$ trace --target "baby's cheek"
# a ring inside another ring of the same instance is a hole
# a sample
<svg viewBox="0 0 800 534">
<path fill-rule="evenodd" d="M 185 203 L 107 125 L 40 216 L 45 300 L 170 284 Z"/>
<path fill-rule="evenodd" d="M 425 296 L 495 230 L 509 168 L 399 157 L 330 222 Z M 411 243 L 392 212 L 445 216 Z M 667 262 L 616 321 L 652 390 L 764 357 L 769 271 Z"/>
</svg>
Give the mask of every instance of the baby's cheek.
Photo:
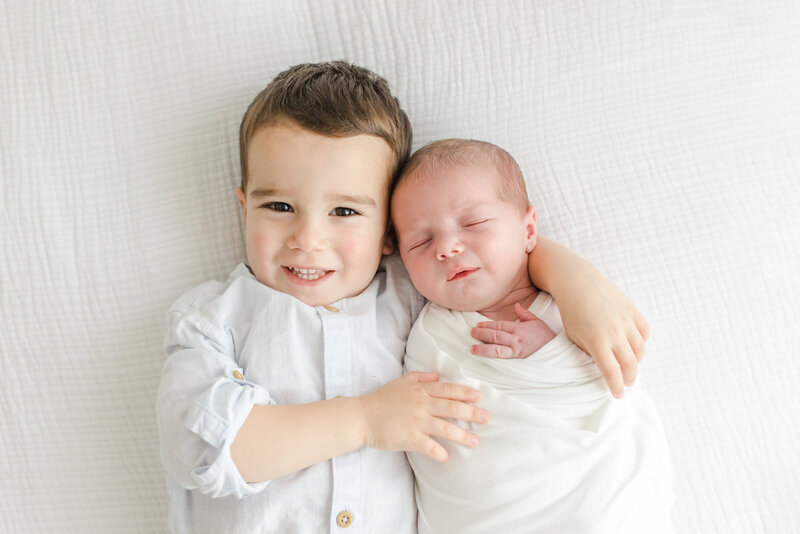
<svg viewBox="0 0 800 534">
<path fill-rule="evenodd" d="M 408 260 L 405 264 L 412 282 L 419 292 L 429 300 L 436 300 L 437 295 L 434 274 L 434 269 L 431 269 L 429 264 L 423 261 L 417 260 Z"/>
</svg>

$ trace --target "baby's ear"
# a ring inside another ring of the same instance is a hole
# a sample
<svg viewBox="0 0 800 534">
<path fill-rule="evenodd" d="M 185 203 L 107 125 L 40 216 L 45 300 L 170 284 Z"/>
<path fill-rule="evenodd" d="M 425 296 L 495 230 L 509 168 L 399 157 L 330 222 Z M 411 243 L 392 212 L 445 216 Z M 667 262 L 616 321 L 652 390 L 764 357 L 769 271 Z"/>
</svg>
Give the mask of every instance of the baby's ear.
<svg viewBox="0 0 800 534">
<path fill-rule="evenodd" d="M 526 212 L 525 215 L 526 247 L 526 252 L 529 253 L 535 248 L 537 240 L 536 224 L 537 224 L 535 207 L 531 205 Z"/>
</svg>

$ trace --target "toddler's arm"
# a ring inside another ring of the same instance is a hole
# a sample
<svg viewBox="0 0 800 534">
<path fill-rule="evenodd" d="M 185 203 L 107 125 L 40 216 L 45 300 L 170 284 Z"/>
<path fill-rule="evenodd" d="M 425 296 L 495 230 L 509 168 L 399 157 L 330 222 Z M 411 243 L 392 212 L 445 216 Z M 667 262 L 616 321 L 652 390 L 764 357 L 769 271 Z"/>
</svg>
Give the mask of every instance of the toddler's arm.
<svg viewBox="0 0 800 534">
<path fill-rule="evenodd" d="M 245 481 L 251 482 L 271 480 L 363 446 L 389 450 L 418 451 L 444 463 L 449 458 L 445 449 L 430 436 L 438 436 L 469 447 L 477 446 L 477 436 L 465 431 L 445 418 L 483 423 L 489 418 L 484 410 L 465 404 L 480 400 L 480 391 L 466 386 L 438 382 L 437 374 L 413 372 L 393 381 L 371 393 L 360 397 L 344 397 L 301 405 L 256 405 L 238 432 L 231 448 L 231 455 Z"/>
<path fill-rule="evenodd" d="M 445 419 L 456 419 L 481 422 L 485 412 L 466 403 L 477 401 L 480 393 L 467 386 L 439 383 L 437 375 L 429 373 L 410 373 L 362 397 L 339 398 L 301 405 L 277 405 L 265 388 L 243 376 L 247 373 L 236 361 L 236 344 L 231 330 L 219 324 L 223 321 L 205 311 L 208 302 L 215 302 L 224 289 L 220 283 L 210 282 L 191 291 L 179 299 L 167 314 L 165 348 L 167 359 L 163 368 L 156 401 L 157 420 L 162 461 L 173 480 L 182 487 L 213 497 L 243 497 L 263 490 L 267 484 L 246 482 L 270 480 L 365 445 L 384 449 L 420 451 L 442 461 L 448 456 L 431 435 L 470 446 L 473 436 Z"/>
<path fill-rule="evenodd" d="M 182 487 L 213 497 L 235 496 L 240 498 L 264 490 L 265 484 L 248 482 L 267 481 L 365 445 L 383 449 L 420 451 L 442 461 L 447 459 L 446 452 L 429 436 L 437 436 L 468 446 L 474 446 L 474 437 L 444 418 L 481 422 L 485 419 L 485 411 L 465 403 L 479 400 L 480 392 L 466 386 L 440 383 L 435 373 L 411 373 L 361 397 L 339 398 L 301 405 L 277 405 L 262 386 L 247 380 L 236 361 L 233 339 L 229 332 L 185 304 L 196 296 L 191 294 L 168 313 L 165 346 L 167 354 L 157 395 L 156 407 L 162 462 L 172 478 Z"/>
<path fill-rule="evenodd" d="M 566 332 L 571 340 L 593 357 L 606 380 L 613 395 L 621 398 L 624 393 L 624 385 L 631 385 L 635 381 L 638 363 L 644 355 L 644 345 L 649 335 L 649 327 L 645 319 L 629 299 L 591 264 L 564 247 L 550 240 L 539 237 L 535 247 L 529 256 L 529 273 L 534 284 L 552 295 L 560 311 Z"/>
</svg>

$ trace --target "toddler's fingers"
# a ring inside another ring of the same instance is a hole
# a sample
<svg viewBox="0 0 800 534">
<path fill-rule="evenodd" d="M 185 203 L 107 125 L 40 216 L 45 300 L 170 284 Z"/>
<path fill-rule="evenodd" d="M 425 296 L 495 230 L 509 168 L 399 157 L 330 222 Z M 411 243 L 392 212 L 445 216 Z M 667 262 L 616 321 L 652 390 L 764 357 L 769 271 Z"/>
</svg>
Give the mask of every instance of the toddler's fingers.
<svg viewBox="0 0 800 534">
<path fill-rule="evenodd" d="M 467 404 L 462 402 L 443 399 L 436 399 L 431 406 L 430 414 L 438 418 L 443 418 L 478 423 L 484 423 L 488 421 L 489 415 L 487 411 L 481 408 Z"/>
<path fill-rule="evenodd" d="M 634 322 L 643 340 L 646 341 L 649 339 L 650 334 L 650 330 L 649 325 L 645 318 L 641 314 L 637 312 L 634 316 Z"/>
<path fill-rule="evenodd" d="M 465 385 L 446 382 L 433 382 L 424 385 L 427 394 L 433 397 L 440 399 L 445 399 L 454 401 L 477 402 L 481 399 L 481 392 L 477 389 Z"/>
<path fill-rule="evenodd" d="M 512 348 L 506 345 L 488 344 L 479 344 L 477 345 L 472 345 L 471 352 L 474 355 L 492 358 L 508 359 L 514 357 L 514 352 Z"/>
<path fill-rule="evenodd" d="M 414 382 L 421 383 L 430 383 L 438 381 L 438 372 L 428 372 L 414 371 L 403 376 L 404 379 Z"/>
<path fill-rule="evenodd" d="M 631 328 L 628 334 L 628 339 L 629 343 L 637 362 L 641 362 L 644 356 L 645 350 L 645 341 L 642 336 L 639 330 L 635 328 Z"/>
<path fill-rule="evenodd" d="M 477 435 L 473 434 L 454 424 L 443 419 L 433 418 L 427 433 L 431 436 L 436 436 L 450 441 L 466 447 L 473 448 L 478 445 L 478 439 Z"/>
<path fill-rule="evenodd" d="M 449 460 L 449 454 L 443 446 L 435 440 L 425 435 L 418 443 L 415 443 L 413 447 L 409 449 L 410 451 L 417 452 L 424 454 L 441 463 L 443 463 Z"/>
<path fill-rule="evenodd" d="M 621 399 L 624 395 L 624 385 L 622 376 L 619 365 L 612 351 L 608 350 L 600 354 L 600 356 L 594 359 L 608 385 L 613 396 Z"/>
<path fill-rule="evenodd" d="M 638 361 L 632 349 L 629 344 L 624 343 L 614 350 L 614 354 L 621 371 L 622 376 L 625 386 L 631 386 L 635 382 L 637 375 Z"/>
</svg>

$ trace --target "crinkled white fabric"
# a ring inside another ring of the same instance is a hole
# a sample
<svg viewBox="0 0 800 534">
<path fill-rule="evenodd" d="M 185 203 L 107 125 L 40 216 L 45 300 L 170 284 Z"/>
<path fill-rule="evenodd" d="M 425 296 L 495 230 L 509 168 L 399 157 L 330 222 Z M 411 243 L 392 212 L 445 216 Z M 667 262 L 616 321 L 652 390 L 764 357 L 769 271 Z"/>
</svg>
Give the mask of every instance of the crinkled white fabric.
<svg viewBox="0 0 800 534">
<path fill-rule="evenodd" d="M 507 360 L 482 358 L 470 354 L 470 346 L 477 342 L 468 333 L 483 318 L 480 314 L 456 312 L 430 304 L 423 310 L 409 337 L 405 365 L 408 370 L 437 370 L 441 381 L 463 383 L 481 389 L 483 396 L 479 405 L 490 411 L 490 421 L 484 425 L 462 423 L 481 438 L 475 450 L 443 442 L 452 457 L 447 463 L 439 463 L 415 452 L 408 455 L 415 474 L 420 533 L 453 534 L 496 532 L 505 533 L 659 533 L 672 531 L 669 514 L 673 499 L 672 479 L 666 439 L 655 406 L 637 385 L 629 389 L 622 401 L 612 398 L 594 361 L 567 338 L 562 328 L 557 337 L 528 358 Z M 541 292 L 530 308 L 537 316 L 552 305 L 550 296 Z"/>
<path fill-rule="evenodd" d="M 164 313 L 181 294 L 208 279 L 224 279 L 246 257 L 241 210 L 232 189 L 239 184 L 239 123 L 248 104 L 275 74 L 296 63 L 344 58 L 383 74 L 408 115 L 414 130 L 414 149 L 436 139 L 457 136 L 489 140 L 507 149 L 518 161 L 537 211 L 540 232 L 586 257 L 628 294 L 653 327 L 642 368 L 669 437 L 677 499 L 672 515 L 677 533 L 800 533 L 800 237 L 800 3 L 795 0 L 634 0 L 621 2 L 365 0 L 247 0 L 220 2 L 0 0 L 0 493 L 0 533 L 131 534 L 164 532 L 169 508 L 153 406 L 163 364 Z"/>
</svg>

